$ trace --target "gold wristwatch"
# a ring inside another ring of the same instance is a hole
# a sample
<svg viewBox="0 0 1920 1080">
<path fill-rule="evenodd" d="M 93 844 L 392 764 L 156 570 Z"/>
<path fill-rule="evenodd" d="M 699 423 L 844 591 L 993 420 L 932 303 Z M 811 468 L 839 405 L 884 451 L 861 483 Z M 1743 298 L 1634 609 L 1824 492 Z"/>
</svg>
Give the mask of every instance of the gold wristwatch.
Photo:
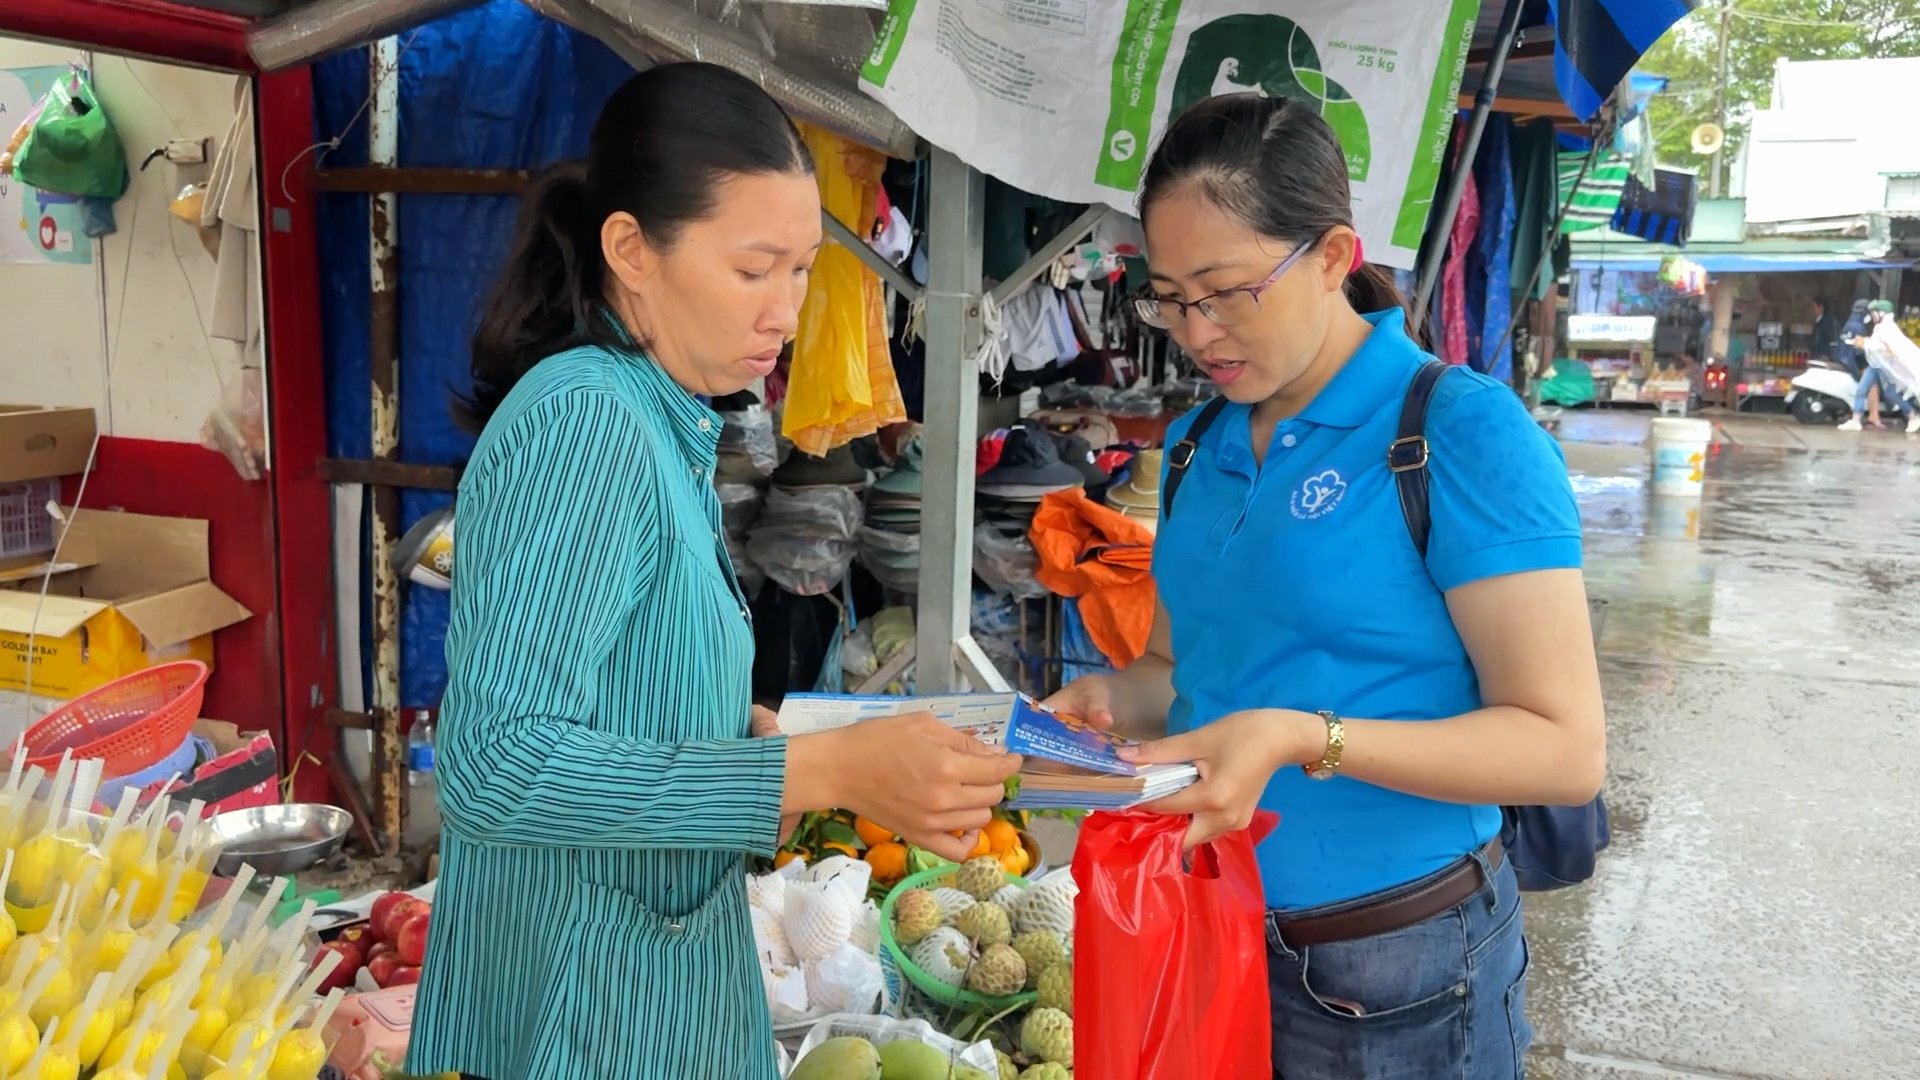
<svg viewBox="0 0 1920 1080">
<path fill-rule="evenodd" d="M 1307 775 L 1316 780 L 1326 780 L 1334 776 L 1340 767 L 1344 744 L 1344 728 L 1341 718 L 1331 711 L 1322 710 L 1318 714 L 1325 724 L 1327 731 L 1327 745 L 1321 760 L 1317 763 L 1302 766 Z"/>
</svg>

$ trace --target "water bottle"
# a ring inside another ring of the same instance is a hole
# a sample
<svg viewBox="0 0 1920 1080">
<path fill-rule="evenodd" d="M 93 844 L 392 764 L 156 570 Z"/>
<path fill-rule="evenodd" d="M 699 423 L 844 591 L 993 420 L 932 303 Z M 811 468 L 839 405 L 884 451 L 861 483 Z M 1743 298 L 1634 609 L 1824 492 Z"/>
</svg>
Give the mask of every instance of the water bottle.
<svg viewBox="0 0 1920 1080">
<path fill-rule="evenodd" d="M 408 736 L 407 759 L 410 785 L 416 787 L 431 785 L 435 782 L 435 754 L 434 725 L 431 711 L 422 709 L 415 712 Z"/>
</svg>

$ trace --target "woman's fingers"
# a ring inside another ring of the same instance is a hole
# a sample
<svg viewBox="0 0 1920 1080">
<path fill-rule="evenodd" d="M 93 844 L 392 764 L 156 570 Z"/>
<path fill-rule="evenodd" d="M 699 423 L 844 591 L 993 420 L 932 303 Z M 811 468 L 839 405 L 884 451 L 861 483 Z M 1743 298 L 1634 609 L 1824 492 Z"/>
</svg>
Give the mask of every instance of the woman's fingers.
<svg viewBox="0 0 1920 1080">
<path fill-rule="evenodd" d="M 905 837 L 911 843 L 950 861 L 963 862 L 969 857 L 978 843 L 979 833 L 977 829 L 956 837 L 945 831 L 909 834 Z"/>
</svg>

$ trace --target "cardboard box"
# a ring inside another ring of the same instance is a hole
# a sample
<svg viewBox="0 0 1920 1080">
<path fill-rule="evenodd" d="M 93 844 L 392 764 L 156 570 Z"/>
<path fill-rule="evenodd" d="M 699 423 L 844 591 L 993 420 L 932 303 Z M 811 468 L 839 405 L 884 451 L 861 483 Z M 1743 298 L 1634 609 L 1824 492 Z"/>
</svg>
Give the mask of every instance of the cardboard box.
<svg viewBox="0 0 1920 1080">
<path fill-rule="evenodd" d="M 213 664 L 212 632 L 251 618 L 250 611 L 211 582 L 206 521 L 82 510 L 76 512 L 43 606 L 39 594 L 42 574 L 22 570 L 0 575 L 0 689 L 25 689 L 28 639 L 39 619 L 34 642 L 33 691 L 67 700 L 165 660 L 190 659 Z"/>
<path fill-rule="evenodd" d="M 0 484 L 70 475 L 85 471 L 97 430 L 94 409 L 0 404 Z"/>
</svg>

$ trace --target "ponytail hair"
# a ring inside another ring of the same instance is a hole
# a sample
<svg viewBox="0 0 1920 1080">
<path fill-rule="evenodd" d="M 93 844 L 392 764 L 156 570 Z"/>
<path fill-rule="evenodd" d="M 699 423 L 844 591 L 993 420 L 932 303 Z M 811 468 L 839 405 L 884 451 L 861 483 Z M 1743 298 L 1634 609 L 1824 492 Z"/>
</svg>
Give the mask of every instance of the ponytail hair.
<svg viewBox="0 0 1920 1080">
<path fill-rule="evenodd" d="M 650 246 L 669 252 L 689 225 L 712 216 L 728 179 L 744 175 L 814 172 L 811 156 L 792 122 L 765 90 L 743 76 L 712 64 L 691 62 L 656 66 L 631 78 L 608 99 L 594 124 L 587 159 L 554 165 L 536 179 L 524 197 L 514 245 L 483 306 L 471 344 L 472 392 L 455 398 L 455 416 L 472 432 L 482 428 L 522 377 L 546 357 L 590 343 L 617 350 L 631 346 L 605 305 L 610 284 L 600 234 L 607 219 L 618 212 L 632 215 Z"/>
<path fill-rule="evenodd" d="M 1347 159 L 1335 133 L 1315 108 L 1290 98 L 1238 93 L 1206 98 L 1187 109 L 1168 127 L 1147 166 L 1140 201 L 1142 219 L 1159 200 L 1190 183 L 1213 204 L 1242 221 L 1260 235 L 1296 248 L 1317 243 L 1331 228 L 1353 226 Z M 1358 312 L 1374 312 L 1406 307 L 1406 302 L 1387 269 L 1365 263 L 1349 274 L 1344 293 Z"/>
<path fill-rule="evenodd" d="M 595 315 L 603 287 L 604 262 L 599 249 L 600 222 L 592 212 L 588 192 L 588 167 L 585 161 L 568 161 L 553 166 L 536 178 L 524 197 L 513 248 L 488 295 L 471 342 L 473 388 L 471 396 L 455 402 L 462 425 L 477 432 L 519 379 L 543 358 L 585 344 L 612 337 L 612 328 Z"/>
</svg>

